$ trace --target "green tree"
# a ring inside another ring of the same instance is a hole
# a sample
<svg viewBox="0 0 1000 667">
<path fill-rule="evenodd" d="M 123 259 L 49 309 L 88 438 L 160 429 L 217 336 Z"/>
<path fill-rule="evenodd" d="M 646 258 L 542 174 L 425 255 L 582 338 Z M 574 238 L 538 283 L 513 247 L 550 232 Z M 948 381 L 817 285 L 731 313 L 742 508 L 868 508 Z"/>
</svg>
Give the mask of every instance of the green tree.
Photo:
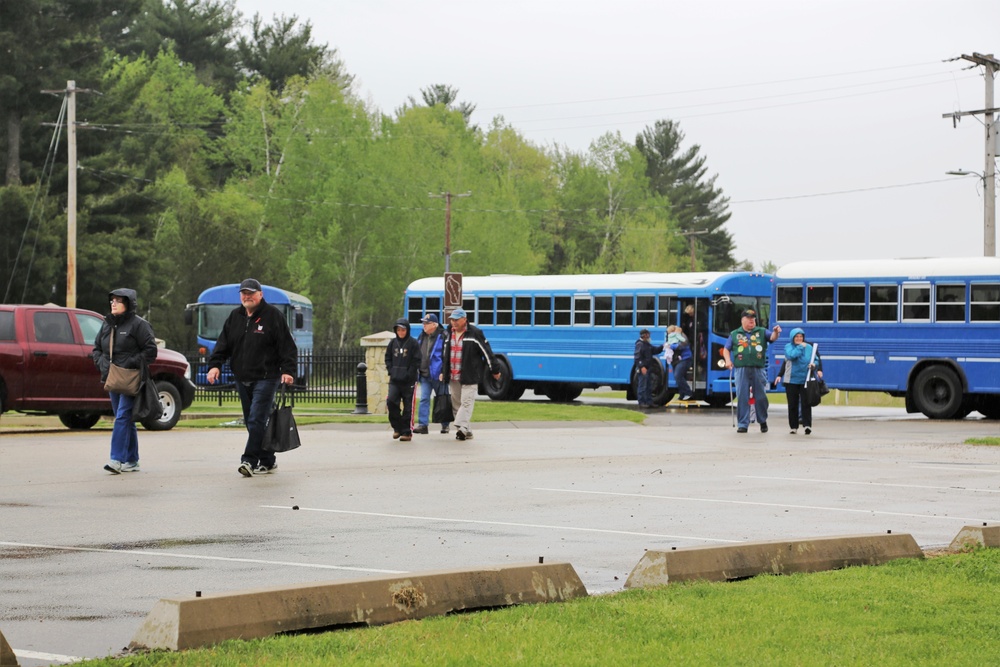
<svg viewBox="0 0 1000 667">
<path fill-rule="evenodd" d="M 455 110 L 461 113 L 466 123 L 470 122 L 471 116 L 477 105 L 467 102 L 456 103 L 460 89 L 444 84 L 434 84 L 420 90 L 424 106 L 433 107 L 439 104 L 449 110 Z M 409 107 L 421 106 L 414 97 L 409 96 Z M 407 109 L 406 105 L 396 112 L 398 116 Z"/>
<path fill-rule="evenodd" d="M 661 119 L 636 137 L 636 146 L 645 158 L 650 185 L 653 191 L 669 200 L 681 231 L 708 231 L 696 241 L 702 249 L 700 262 L 705 270 L 728 270 L 734 265 L 732 237 L 723 227 L 732 214 L 728 211 L 728 199 L 715 184 L 718 175 L 707 176 L 706 158 L 700 154 L 700 146 L 695 144 L 682 151 L 684 135 L 675 121 Z"/>
<path fill-rule="evenodd" d="M 312 24 L 307 21 L 300 25 L 296 16 L 275 17 L 272 24 L 265 24 L 258 13 L 251 20 L 249 37 L 240 37 L 237 43 L 240 65 L 246 70 L 267 79 L 275 90 L 281 91 L 293 76 L 307 77 L 320 71 L 332 79 L 339 79 L 344 88 L 350 85 L 352 78 L 344 73 L 341 65 L 336 58 L 336 51 L 330 51 L 327 46 L 312 43 Z"/>
</svg>

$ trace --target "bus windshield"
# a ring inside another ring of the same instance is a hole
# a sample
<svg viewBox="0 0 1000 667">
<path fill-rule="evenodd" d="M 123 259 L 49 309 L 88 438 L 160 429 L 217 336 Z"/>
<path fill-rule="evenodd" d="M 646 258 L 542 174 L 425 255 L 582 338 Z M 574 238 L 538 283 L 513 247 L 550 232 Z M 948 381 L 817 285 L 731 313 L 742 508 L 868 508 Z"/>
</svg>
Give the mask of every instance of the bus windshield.
<svg viewBox="0 0 1000 667">
<path fill-rule="evenodd" d="M 229 315 L 233 311 L 233 306 L 229 304 L 212 305 L 207 304 L 201 306 L 198 328 L 198 335 L 203 338 L 214 341 L 217 340 Z"/>
</svg>

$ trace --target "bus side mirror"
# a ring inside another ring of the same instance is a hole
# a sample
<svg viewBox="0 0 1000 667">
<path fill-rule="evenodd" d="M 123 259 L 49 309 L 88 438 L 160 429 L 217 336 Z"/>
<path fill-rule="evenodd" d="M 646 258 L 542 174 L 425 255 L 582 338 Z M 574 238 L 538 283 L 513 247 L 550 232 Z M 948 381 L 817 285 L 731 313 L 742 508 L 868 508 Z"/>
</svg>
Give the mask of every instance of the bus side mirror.
<svg viewBox="0 0 1000 667">
<path fill-rule="evenodd" d="M 193 325 L 193 317 L 194 311 L 191 309 L 185 309 L 184 314 L 184 323 L 187 327 Z"/>
<path fill-rule="evenodd" d="M 299 312 L 295 312 L 295 329 L 302 329 L 304 326 L 304 318 L 303 313 Z"/>
</svg>

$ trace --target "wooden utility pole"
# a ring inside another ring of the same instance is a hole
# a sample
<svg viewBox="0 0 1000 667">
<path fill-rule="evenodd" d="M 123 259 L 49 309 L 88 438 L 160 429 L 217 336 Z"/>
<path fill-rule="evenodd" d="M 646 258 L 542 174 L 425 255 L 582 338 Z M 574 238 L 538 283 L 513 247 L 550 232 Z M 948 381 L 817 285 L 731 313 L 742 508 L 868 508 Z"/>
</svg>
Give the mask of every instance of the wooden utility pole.
<svg viewBox="0 0 1000 667">
<path fill-rule="evenodd" d="M 682 231 L 674 232 L 678 235 L 688 237 L 690 244 L 690 255 L 691 271 L 696 272 L 696 244 L 695 236 L 709 233 L 709 230 L 700 230 L 698 231 Z"/>
<path fill-rule="evenodd" d="M 444 251 L 445 263 L 445 273 L 450 273 L 450 267 L 451 245 L 450 241 L 451 231 L 451 204 L 452 198 L 461 198 L 471 196 L 471 191 L 461 194 L 454 194 L 450 192 L 444 192 L 437 195 L 429 192 L 429 197 L 434 198 L 444 198 L 446 202 L 445 223 L 445 247 Z"/>
<path fill-rule="evenodd" d="M 980 110 L 942 114 L 943 118 L 952 118 L 954 126 L 962 116 L 983 114 L 985 129 L 985 163 L 982 175 L 984 198 L 984 256 L 996 256 L 996 242 L 995 209 L 996 196 L 995 173 L 995 162 L 997 154 L 997 137 L 998 127 L 993 115 L 1000 110 L 994 107 L 994 78 L 1000 67 L 1000 62 L 990 54 L 980 54 L 975 52 L 971 55 L 962 54 L 961 58 L 984 67 L 985 91 L 985 108 Z"/>
</svg>

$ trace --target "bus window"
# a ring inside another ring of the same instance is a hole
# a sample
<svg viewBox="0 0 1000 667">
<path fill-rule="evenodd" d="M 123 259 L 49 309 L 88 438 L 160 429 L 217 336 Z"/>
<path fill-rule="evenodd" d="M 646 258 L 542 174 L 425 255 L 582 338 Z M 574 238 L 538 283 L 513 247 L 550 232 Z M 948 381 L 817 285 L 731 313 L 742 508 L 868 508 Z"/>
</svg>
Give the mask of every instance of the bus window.
<svg viewBox="0 0 1000 667">
<path fill-rule="evenodd" d="M 423 298 L 414 296 L 410 296 L 407 301 L 407 310 L 411 324 L 419 322 L 425 312 L 430 312 L 425 310 L 423 306 Z M 217 339 L 218 332 L 212 337 Z"/>
<path fill-rule="evenodd" d="M 594 313 L 593 322 L 595 326 L 611 326 L 612 322 L 612 296 L 594 296 Z"/>
<path fill-rule="evenodd" d="M 615 326 L 622 326 L 629 327 L 633 326 L 634 320 L 634 314 L 633 297 L 630 295 L 626 296 L 622 295 L 615 296 Z"/>
<path fill-rule="evenodd" d="M 508 296 L 496 297 L 496 325 L 511 325 L 513 322 L 513 298 Z"/>
<path fill-rule="evenodd" d="M 930 322 L 930 285 L 925 283 L 923 284 L 904 284 L 903 289 L 903 321 Z"/>
<path fill-rule="evenodd" d="M 833 322 L 833 285 L 809 285 L 806 290 L 807 296 L 807 321 L 812 322 Z"/>
<path fill-rule="evenodd" d="M 652 295 L 638 295 L 636 298 L 636 326 L 647 327 L 652 327 L 656 325 L 656 298 Z"/>
<path fill-rule="evenodd" d="M 532 298 L 529 296 L 519 296 L 515 298 L 515 324 L 523 326 L 528 326 L 532 325 Z"/>
<path fill-rule="evenodd" d="M 864 285 L 839 285 L 837 289 L 837 320 L 840 322 L 865 322 L 865 289 Z"/>
<path fill-rule="evenodd" d="M 950 285 L 946 284 L 936 284 L 935 289 L 935 320 L 939 322 L 964 322 L 966 318 L 965 307 L 965 284 Z"/>
<path fill-rule="evenodd" d="M 799 284 L 789 286 L 779 286 L 777 289 L 777 308 L 776 319 L 780 322 L 802 322 L 803 318 L 802 303 L 803 305 L 802 288 Z"/>
<path fill-rule="evenodd" d="M 572 324 L 572 299 L 568 296 L 556 296 L 554 299 L 554 324 L 557 326 L 568 326 Z"/>
<path fill-rule="evenodd" d="M 591 297 L 587 296 L 575 296 L 573 300 L 574 304 L 573 309 L 574 320 L 573 321 L 575 325 L 588 325 L 592 324 L 592 306 Z"/>
<path fill-rule="evenodd" d="M 551 306 L 552 298 L 548 296 L 534 296 L 535 326 L 548 326 L 552 324 L 552 317 Z"/>
<path fill-rule="evenodd" d="M 1000 322 L 1000 283 L 988 284 L 975 284 L 971 284 L 971 302 L 970 321 L 989 322 Z"/>
<path fill-rule="evenodd" d="M 494 297 L 478 297 L 478 325 L 494 325 Z"/>
<path fill-rule="evenodd" d="M 672 296 L 664 296 L 662 295 L 658 297 L 658 303 L 657 307 L 658 313 L 658 325 L 664 327 L 678 324 L 678 305 L 676 297 Z"/>
<path fill-rule="evenodd" d="M 869 320 L 873 322 L 894 322 L 898 321 L 898 285 L 877 285 L 873 284 L 870 288 L 870 305 Z"/>
</svg>

